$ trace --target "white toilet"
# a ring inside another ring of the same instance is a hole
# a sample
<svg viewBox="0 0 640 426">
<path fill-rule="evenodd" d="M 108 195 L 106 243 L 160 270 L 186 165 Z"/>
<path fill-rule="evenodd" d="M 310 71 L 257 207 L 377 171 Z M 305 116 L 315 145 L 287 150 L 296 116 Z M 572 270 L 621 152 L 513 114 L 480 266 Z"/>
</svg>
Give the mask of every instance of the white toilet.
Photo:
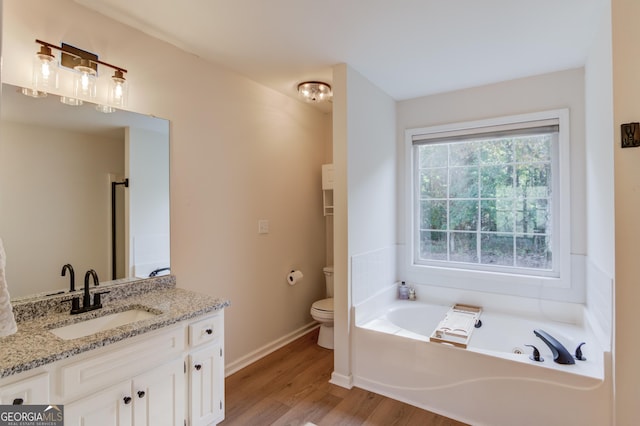
<svg viewBox="0 0 640 426">
<path fill-rule="evenodd" d="M 333 274 L 334 271 L 333 266 L 328 266 L 323 269 L 325 277 L 327 298 L 314 302 L 310 311 L 312 318 L 321 324 L 318 339 L 318 345 L 328 349 L 334 349 L 334 340 L 333 327 L 334 315 L 333 292 L 334 279 Z"/>
</svg>

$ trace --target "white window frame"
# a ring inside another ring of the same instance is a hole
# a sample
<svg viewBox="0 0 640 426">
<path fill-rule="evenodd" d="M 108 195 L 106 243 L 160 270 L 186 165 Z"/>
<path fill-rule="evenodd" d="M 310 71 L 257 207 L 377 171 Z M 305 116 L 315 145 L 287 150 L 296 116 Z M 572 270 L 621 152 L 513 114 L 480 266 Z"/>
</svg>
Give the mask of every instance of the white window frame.
<svg viewBox="0 0 640 426">
<path fill-rule="evenodd" d="M 569 109 L 558 109 L 531 113 L 507 116 L 481 120 L 409 129 L 405 130 L 405 206 L 406 218 L 405 222 L 406 234 L 405 271 L 407 279 L 415 283 L 514 295 L 540 297 L 543 288 L 553 287 L 559 290 L 571 288 L 570 181 L 570 142 Z M 419 214 L 415 206 L 416 187 L 413 139 L 450 135 L 477 134 L 496 127 L 525 125 L 532 121 L 557 120 L 559 127 L 557 150 L 552 162 L 557 161 L 557 167 L 553 169 L 552 182 L 554 194 L 552 211 L 554 271 L 550 274 L 539 274 L 504 272 L 485 267 L 475 268 L 466 266 L 462 268 L 436 262 L 425 264 L 419 264 L 414 261 L 417 245 L 420 241 L 416 237 L 416 215 Z"/>
</svg>

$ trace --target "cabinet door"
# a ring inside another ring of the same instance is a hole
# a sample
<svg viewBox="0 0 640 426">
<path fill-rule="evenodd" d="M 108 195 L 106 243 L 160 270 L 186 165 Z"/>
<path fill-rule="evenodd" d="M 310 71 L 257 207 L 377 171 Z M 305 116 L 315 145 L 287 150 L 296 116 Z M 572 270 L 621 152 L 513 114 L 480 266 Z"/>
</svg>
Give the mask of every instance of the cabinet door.
<svg viewBox="0 0 640 426">
<path fill-rule="evenodd" d="M 133 379 L 133 396 L 134 401 L 133 412 L 135 426 L 181 426 L 185 424 L 185 381 L 184 364 L 182 358 L 156 368 Z"/>
<path fill-rule="evenodd" d="M 55 403 L 55 401 L 49 401 L 49 373 L 43 373 L 6 385 L 0 386 L 0 404 L 12 405 L 41 404 L 46 404 Z"/>
<path fill-rule="evenodd" d="M 131 381 L 125 382 L 76 401 L 64 406 L 65 426 L 131 426 L 132 422 L 132 413 L 133 399 L 131 395 Z"/>
<path fill-rule="evenodd" d="M 224 417 L 224 360 L 222 346 L 219 340 L 207 347 L 203 349 L 192 353 L 190 357 L 190 393 L 191 408 L 190 413 L 192 426 L 208 425 L 222 421 Z"/>
</svg>

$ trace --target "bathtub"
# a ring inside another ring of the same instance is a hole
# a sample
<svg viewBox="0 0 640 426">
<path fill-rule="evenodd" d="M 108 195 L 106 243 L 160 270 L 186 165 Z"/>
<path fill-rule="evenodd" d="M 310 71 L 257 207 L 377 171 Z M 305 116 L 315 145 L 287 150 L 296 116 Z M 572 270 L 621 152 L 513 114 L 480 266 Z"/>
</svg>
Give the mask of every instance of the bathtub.
<svg viewBox="0 0 640 426">
<path fill-rule="evenodd" d="M 475 329 L 466 349 L 429 341 L 429 337 L 451 306 L 409 301 L 395 301 L 378 310 L 373 316 L 369 309 L 365 318 L 357 313 L 361 307 L 355 307 L 355 325 L 353 332 L 352 368 L 354 385 L 475 425 L 554 425 L 559 424 L 606 425 L 611 423 L 611 387 L 609 379 L 610 354 L 599 349 L 596 340 L 586 327 L 483 310 L 481 315 L 482 327 Z M 544 342 L 533 334 L 535 328 L 543 329 L 560 341 L 572 355 L 580 342 L 587 342 L 581 348 L 587 361 L 578 361 L 573 365 L 561 365 L 554 362 L 551 352 Z M 545 362 L 530 360 L 532 349 L 527 344 L 536 345 Z"/>
</svg>

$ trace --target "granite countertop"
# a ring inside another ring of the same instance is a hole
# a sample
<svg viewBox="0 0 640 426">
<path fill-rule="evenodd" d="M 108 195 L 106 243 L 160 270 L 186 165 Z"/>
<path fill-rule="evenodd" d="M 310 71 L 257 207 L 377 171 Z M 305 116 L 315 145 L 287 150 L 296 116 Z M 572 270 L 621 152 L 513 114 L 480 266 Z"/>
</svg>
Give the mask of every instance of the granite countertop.
<svg viewBox="0 0 640 426">
<path fill-rule="evenodd" d="M 19 331 L 12 335 L 0 338 L 0 378 L 6 377 L 120 341 L 209 313 L 217 311 L 229 306 L 228 300 L 193 292 L 175 287 L 175 278 L 167 279 L 163 277 L 153 280 L 146 280 L 140 283 L 125 284 L 108 287 L 94 287 L 91 292 L 109 290 L 109 294 L 102 295 L 103 308 L 76 315 L 70 315 L 69 310 L 72 295 L 68 294 L 13 305 Z M 130 309 L 141 309 L 157 314 L 151 318 L 125 325 L 72 340 L 63 340 L 49 331 L 51 329 Z"/>
</svg>

